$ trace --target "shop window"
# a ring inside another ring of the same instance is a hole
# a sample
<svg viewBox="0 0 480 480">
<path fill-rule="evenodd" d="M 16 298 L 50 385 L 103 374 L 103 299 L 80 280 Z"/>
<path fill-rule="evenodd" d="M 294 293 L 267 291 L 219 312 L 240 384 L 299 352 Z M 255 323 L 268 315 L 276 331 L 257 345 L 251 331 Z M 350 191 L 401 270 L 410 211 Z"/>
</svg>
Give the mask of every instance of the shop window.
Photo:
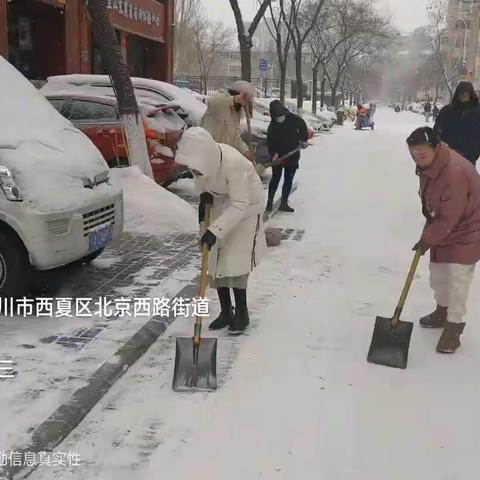
<svg viewBox="0 0 480 480">
<path fill-rule="evenodd" d="M 68 110 L 68 118 L 73 121 L 98 120 L 113 120 L 117 119 L 116 107 L 109 105 L 93 102 L 76 100 L 72 101 Z"/>
</svg>

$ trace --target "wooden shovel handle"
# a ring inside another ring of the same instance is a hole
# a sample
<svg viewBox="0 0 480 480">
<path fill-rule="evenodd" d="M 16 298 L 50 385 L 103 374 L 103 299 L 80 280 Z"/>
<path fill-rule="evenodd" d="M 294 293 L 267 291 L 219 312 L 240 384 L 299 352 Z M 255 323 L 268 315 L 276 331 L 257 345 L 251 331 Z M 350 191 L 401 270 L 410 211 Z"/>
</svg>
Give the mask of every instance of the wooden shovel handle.
<svg viewBox="0 0 480 480">
<path fill-rule="evenodd" d="M 200 276 L 199 293 L 199 298 L 205 298 L 207 286 L 208 259 L 209 253 L 208 245 L 203 243 L 202 247 Z M 197 315 L 196 318 L 194 328 L 194 345 L 197 346 L 200 344 L 201 334 L 202 320 L 201 316 Z M 206 203 L 205 210 L 205 229 L 209 228 L 211 221 L 211 210 L 212 206 L 210 203 Z"/>
<path fill-rule="evenodd" d="M 199 293 L 199 297 L 203 298 L 205 296 L 207 285 L 208 258 L 209 252 L 208 245 L 203 243 L 202 247 L 201 266 L 200 278 Z M 207 230 L 210 225 L 211 221 L 211 204 L 207 203 L 205 207 L 205 230 Z"/>
<path fill-rule="evenodd" d="M 392 326 L 395 327 L 398 322 L 409 292 L 418 264 L 421 257 L 421 253 L 420 249 L 417 249 L 414 257 L 404 286 L 393 317 L 392 322 Z"/>
</svg>

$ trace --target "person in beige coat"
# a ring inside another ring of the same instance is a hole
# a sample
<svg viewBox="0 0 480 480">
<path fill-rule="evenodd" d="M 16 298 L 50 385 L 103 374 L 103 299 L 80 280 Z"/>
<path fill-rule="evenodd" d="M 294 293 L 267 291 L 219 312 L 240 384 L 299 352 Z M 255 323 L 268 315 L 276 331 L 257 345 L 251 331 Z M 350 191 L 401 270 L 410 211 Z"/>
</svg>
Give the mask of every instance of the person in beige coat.
<svg viewBox="0 0 480 480">
<path fill-rule="evenodd" d="M 199 125 L 209 132 L 216 142 L 229 145 L 237 150 L 251 161 L 253 161 L 253 154 L 250 150 L 248 145 L 241 139 L 240 132 L 240 125 L 244 114 L 243 111 L 245 105 L 249 111 L 252 111 L 252 103 L 255 92 L 254 88 L 249 82 L 243 81 L 238 81 L 229 89 L 228 93 L 219 93 L 209 98 L 207 105 L 207 110 Z"/>
<path fill-rule="evenodd" d="M 201 224 L 202 244 L 206 243 L 210 248 L 208 267 L 210 286 L 217 289 L 221 306 L 221 313 L 217 319 L 210 324 L 210 329 L 217 330 L 228 327 L 231 334 L 243 333 L 249 323 L 246 292 L 249 274 L 259 263 L 266 251 L 265 233 L 263 227 L 264 195 L 263 187 L 252 163 L 231 146 L 217 143 L 207 131 L 201 127 L 187 129 L 180 140 L 176 156 L 176 162 L 189 168 L 193 174 L 197 190 L 200 195 L 199 217 L 200 223 L 204 220 L 205 203 L 213 203 L 212 216 L 212 223 L 205 232 Z M 230 292 L 232 288 L 235 300 L 235 310 L 232 306 Z"/>
</svg>

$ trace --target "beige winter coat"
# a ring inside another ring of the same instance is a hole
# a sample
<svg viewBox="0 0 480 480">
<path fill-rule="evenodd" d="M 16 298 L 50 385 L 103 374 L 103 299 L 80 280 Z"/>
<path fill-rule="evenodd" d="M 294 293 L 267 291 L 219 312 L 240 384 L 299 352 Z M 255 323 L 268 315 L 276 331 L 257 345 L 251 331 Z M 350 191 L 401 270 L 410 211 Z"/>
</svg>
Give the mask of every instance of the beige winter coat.
<svg viewBox="0 0 480 480">
<path fill-rule="evenodd" d="M 199 125 L 207 130 L 212 136 L 216 142 L 229 145 L 238 150 L 241 154 L 245 154 L 249 149 L 248 145 L 240 138 L 240 123 L 243 115 L 242 110 L 236 111 L 233 100 L 234 97 L 228 94 L 219 93 L 209 98 L 206 112 Z"/>
<path fill-rule="evenodd" d="M 217 241 L 210 251 L 209 258 L 209 275 L 216 279 L 241 276 L 250 273 L 258 264 L 266 251 L 266 243 L 263 222 L 264 200 L 264 189 L 252 163 L 236 150 L 228 145 L 217 144 L 207 132 L 201 128 L 188 129 L 177 150 L 176 161 L 201 174 L 194 174 L 196 186 L 199 193 L 208 192 L 215 198 L 212 213 L 212 223 L 209 229 L 217 237 Z"/>
</svg>

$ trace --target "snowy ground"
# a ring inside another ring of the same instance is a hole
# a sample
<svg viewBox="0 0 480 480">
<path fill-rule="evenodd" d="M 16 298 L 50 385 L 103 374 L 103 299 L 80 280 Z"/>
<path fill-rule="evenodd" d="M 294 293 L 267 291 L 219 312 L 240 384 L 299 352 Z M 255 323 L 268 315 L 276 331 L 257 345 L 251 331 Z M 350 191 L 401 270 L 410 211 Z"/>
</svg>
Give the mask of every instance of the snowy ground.
<svg viewBox="0 0 480 480">
<path fill-rule="evenodd" d="M 423 120 L 417 114 L 378 111 L 376 131 L 354 131 L 351 122 L 331 135 L 317 138 L 317 145 L 304 152 L 298 190 L 291 201 L 298 211 L 292 215 L 278 215 L 274 221 L 279 227 L 306 231 L 303 239 L 287 241 L 275 249 L 252 276 L 249 293 L 253 326 L 248 336 L 234 339 L 219 335 L 219 391 L 211 394 L 175 394 L 171 390 L 175 336 L 191 334 L 191 324 L 184 319 L 174 322 L 165 336 L 120 380 L 58 450 L 79 452 L 82 467 L 43 467 L 30 475 L 33 480 L 127 479 L 142 480 L 202 478 L 212 480 L 291 479 L 360 480 L 465 480 L 477 477 L 478 463 L 480 388 L 478 377 L 480 328 L 475 318 L 480 315 L 480 306 L 475 303 L 478 281 L 473 286 L 463 347 L 456 356 L 446 357 L 434 353 L 438 332 L 414 328 L 408 370 L 402 371 L 368 364 L 365 360 L 376 315 L 392 314 L 423 223 L 417 194 L 418 182 L 404 142 L 407 134 Z M 427 258 L 423 261 L 402 317 L 414 321 L 433 307 L 433 301 L 428 284 Z"/>
</svg>

